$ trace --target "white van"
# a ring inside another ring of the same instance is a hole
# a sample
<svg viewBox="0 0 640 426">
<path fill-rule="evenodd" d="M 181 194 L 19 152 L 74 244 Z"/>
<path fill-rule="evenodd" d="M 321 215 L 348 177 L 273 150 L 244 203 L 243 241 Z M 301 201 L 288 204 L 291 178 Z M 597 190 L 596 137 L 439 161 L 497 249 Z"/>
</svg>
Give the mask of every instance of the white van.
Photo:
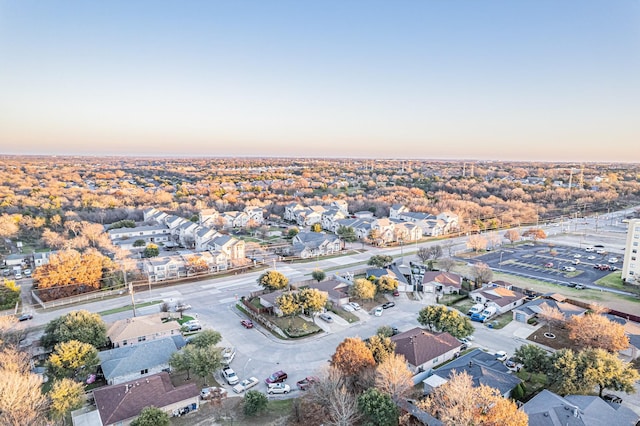
<svg viewBox="0 0 640 426">
<path fill-rule="evenodd" d="M 236 351 L 235 347 L 225 347 L 222 352 L 223 361 L 222 359 L 223 364 L 228 365 L 229 365 L 234 358 L 236 354 Z"/>
<path fill-rule="evenodd" d="M 470 316 L 474 314 L 482 312 L 484 309 L 485 308 L 483 304 L 479 303 L 474 305 L 469 309 L 469 310 L 467 314 L 468 315 Z"/>
</svg>

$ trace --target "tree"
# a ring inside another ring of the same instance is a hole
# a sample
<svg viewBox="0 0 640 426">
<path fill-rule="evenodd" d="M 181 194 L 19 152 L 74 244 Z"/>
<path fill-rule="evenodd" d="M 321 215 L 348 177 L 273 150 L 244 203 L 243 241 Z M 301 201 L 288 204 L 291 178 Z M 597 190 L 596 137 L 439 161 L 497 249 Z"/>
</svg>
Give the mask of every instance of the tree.
<svg viewBox="0 0 640 426">
<path fill-rule="evenodd" d="M 314 232 L 318 233 L 322 231 L 322 227 L 320 223 L 316 223 L 312 225 L 311 225 L 310 229 L 313 233 Z"/>
<path fill-rule="evenodd" d="M 186 267 L 189 273 L 200 273 L 205 272 L 209 270 L 209 266 L 205 258 L 201 257 L 197 255 L 194 255 L 187 257 Z"/>
<path fill-rule="evenodd" d="M 134 240 L 133 247 L 141 247 L 146 246 L 146 244 L 145 240 L 139 239 L 135 241 Z"/>
<path fill-rule="evenodd" d="M 340 226 L 337 230 L 336 233 L 339 237 L 341 239 L 345 242 L 350 243 L 357 241 L 357 236 L 353 227 Z"/>
<path fill-rule="evenodd" d="M 441 246 L 439 245 L 434 245 L 429 248 L 430 254 L 430 258 L 436 261 L 443 255 L 443 250 Z"/>
<path fill-rule="evenodd" d="M 387 325 L 383 325 L 377 329 L 376 334 L 382 337 L 391 337 L 393 334 L 393 329 L 391 326 Z"/>
<path fill-rule="evenodd" d="M 323 271 L 319 269 L 314 269 L 316 270 L 312 271 L 312 278 L 319 282 L 323 281 L 326 277 L 326 273 Z"/>
<path fill-rule="evenodd" d="M 294 238 L 299 232 L 299 229 L 295 227 L 293 227 L 289 229 L 287 233 L 287 237 L 290 239 Z"/>
<path fill-rule="evenodd" d="M 191 364 L 191 370 L 197 375 L 201 377 L 206 385 L 206 379 L 210 374 L 219 369 L 222 365 L 222 352 L 213 346 L 209 346 L 207 347 L 188 347 L 183 349 L 183 350 L 191 353 L 188 357 Z"/>
<path fill-rule="evenodd" d="M 425 307 L 419 312 L 418 321 L 421 325 L 428 327 L 432 331 L 449 332 L 453 337 L 460 338 L 467 337 L 473 333 L 474 329 L 469 318 L 460 314 L 458 311 L 449 309 L 443 305 L 431 305 Z"/>
<path fill-rule="evenodd" d="M 351 295 L 354 297 L 365 300 L 372 300 L 375 296 L 377 288 L 376 288 L 375 284 L 366 279 L 362 278 L 357 278 L 359 279 L 355 279 L 350 291 Z"/>
<path fill-rule="evenodd" d="M 347 338 L 337 346 L 336 351 L 331 357 L 330 365 L 338 370 L 345 376 L 355 376 L 368 369 L 372 369 L 375 365 L 375 361 L 371 352 L 364 342 L 359 338 L 352 338 Z"/>
<path fill-rule="evenodd" d="M 482 262 L 477 262 L 472 266 L 471 271 L 471 276 L 473 277 L 477 287 L 479 288 L 482 284 L 490 282 L 493 278 L 493 273 L 490 267 L 486 264 Z"/>
<path fill-rule="evenodd" d="M 257 280 L 258 284 L 269 290 L 276 290 L 286 288 L 289 282 L 288 278 L 281 273 L 275 270 L 273 271 L 267 271 L 262 274 Z"/>
<path fill-rule="evenodd" d="M 95 369 L 100 363 L 98 356 L 98 351 L 91 344 L 85 343 L 75 340 L 58 343 L 55 347 L 53 352 L 50 356 L 48 362 L 49 369 L 54 377 L 61 378 L 67 377 L 75 379 L 84 380 L 85 376 L 95 371 Z"/>
<path fill-rule="evenodd" d="M 624 326 L 616 322 L 610 321 L 607 317 L 596 314 L 591 314 L 580 316 L 574 316 L 568 321 L 567 325 L 569 332 L 569 338 L 581 346 L 604 349 L 610 352 L 617 352 L 629 348 L 629 339 L 625 331 Z"/>
<path fill-rule="evenodd" d="M 59 288 L 64 287 L 72 287 L 87 286 L 95 289 L 99 288 L 103 274 L 103 265 L 106 258 L 94 249 L 90 249 L 82 254 L 75 250 L 66 250 L 51 255 L 49 263 L 39 267 L 34 271 L 33 276 L 34 282 L 37 282 L 38 290 L 52 289 L 50 293 L 60 294 L 60 297 L 68 295 Z"/>
<path fill-rule="evenodd" d="M 456 262 L 451 258 L 443 258 L 445 259 L 440 259 L 438 262 L 438 267 L 439 269 L 447 272 L 451 271 L 456 264 Z"/>
<path fill-rule="evenodd" d="M 423 264 L 427 262 L 431 257 L 431 253 L 429 248 L 425 247 L 420 247 L 416 255 L 421 260 Z"/>
<path fill-rule="evenodd" d="M 306 312 L 310 316 L 314 319 L 314 313 L 318 312 L 324 309 L 328 298 L 328 294 L 319 290 L 310 288 L 304 288 L 298 292 L 298 299 L 302 310 Z"/>
<path fill-rule="evenodd" d="M 386 255 L 375 255 L 371 257 L 367 263 L 368 265 L 375 266 L 380 268 L 384 268 L 388 267 L 392 262 L 393 264 L 393 260 L 392 256 Z"/>
<path fill-rule="evenodd" d="M 518 230 L 514 229 L 510 229 L 505 232 L 504 237 L 506 239 L 510 241 L 513 246 L 515 242 L 520 240 L 521 238 L 520 234 L 519 234 Z"/>
<path fill-rule="evenodd" d="M 514 353 L 515 358 L 520 362 L 529 374 L 528 382 L 530 381 L 534 373 L 543 373 L 547 370 L 549 359 L 547 352 L 538 346 L 533 344 L 528 344 L 518 347 Z"/>
<path fill-rule="evenodd" d="M 281 312 L 285 316 L 293 316 L 299 313 L 301 309 L 297 293 L 287 292 L 277 297 L 275 302 Z"/>
<path fill-rule="evenodd" d="M 604 389 L 608 389 L 630 393 L 636 392 L 634 386 L 640 375 L 637 370 L 628 363 L 624 362 L 615 354 L 602 349 L 586 349 L 579 352 L 579 363 L 582 364 L 582 375 L 587 382 L 595 384 L 599 389 L 599 396 L 602 397 Z"/>
<path fill-rule="evenodd" d="M 205 329 L 195 336 L 190 339 L 190 343 L 194 346 L 200 348 L 204 348 L 217 345 L 221 341 L 222 337 L 220 333 L 214 330 L 210 329 Z"/>
<path fill-rule="evenodd" d="M 544 230 L 543 230 L 539 228 L 530 228 L 523 233 L 523 236 L 531 238 L 535 241 L 539 240 L 540 239 L 545 239 L 547 236 Z"/>
<path fill-rule="evenodd" d="M 527 414 L 519 410 L 514 402 L 503 397 L 498 390 L 482 384 L 474 386 L 472 379 L 465 371 L 461 373 L 454 373 L 448 382 L 438 387 L 424 400 L 417 403 L 418 407 L 436 417 L 447 426 L 468 425 L 492 425 L 527 426 L 528 422 Z"/>
<path fill-rule="evenodd" d="M 264 410 L 268 404 L 268 400 L 266 396 L 262 393 L 254 390 L 250 390 L 245 393 L 243 404 L 243 411 L 245 415 L 249 416 L 253 416 Z"/>
<path fill-rule="evenodd" d="M 561 395 L 574 394 L 581 394 L 586 392 L 594 387 L 581 380 L 578 360 L 574 352 L 570 349 L 560 349 L 552 354 L 550 358 L 547 373 L 547 381 L 552 389 Z"/>
<path fill-rule="evenodd" d="M 466 244 L 468 248 L 474 250 L 476 253 L 487 248 L 488 240 L 483 236 L 479 234 L 475 234 L 470 236 L 469 236 L 468 240 Z"/>
<path fill-rule="evenodd" d="M 25 374 L 20 372 L 0 369 L 0 424 L 10 426 L 25 426 L 44 425 L 49 423 L 46 421 L 45 410 L 47 407 L 47 397 L 41 391 L 42 380 L 38 375 L 27 373 Z"/>
<path fill-rule="evenodd" d="M 399 284 L 396 279 L 388 275 L 384 275 L 377 280 L 376 284 L 379 292 L 392 292 L 397 289 Z"/>
<path fill-rule="evenodd" d="M 170 419 L 168 414 L 162 410 L 156 407 L 150 406 L 152 407 L 145 407 L 137 418 L 131 422 L 130 426 L 168 426 L 171 424 Z"/>
<path fill-rule="evenodd" d="M 148 258 L 157 257 L 159 254 L 159 249 L 158 245 L 151 243 L 149 243 L 146 247 L 143 252 L 143 257 Z"/>
<path fill-rule="evenodd" d="M 85 400 L 84 385 L 67 378 L 62 378 L 64 379 L 55 381 L 51 389 L 48 394 L 51 401 L 50 410 L 53 418 L 59 420 L 65 417 L 69 412 L 81 408 L 84 404 Z"/>
<path fill-rule="evenodd" d="M 390 337 L 386 337 L 375 334 L 377 335 L 371 336 L 366 344 L 368 348 L 372 354 L 376 364 L 380 364 L 387 359 L 390 355 L 394 353 L 395 347 L 395 343 L 391 341 Z"/>
<path fill-rule="evenodd" d="M 395 400 L 400 397 L 402 397 L 409 393 L 413 387 L 412 372 L 407 368 L 407 364 L 404 356 L 392 353 L 376 368 L 375 386 L 382 392 L 389 395 Z"/>
<path fill-rule="evenodd" d="M 174 369 L 178 371 L 186 371 L 187 375 L 186 380 L 190 380 L 190 372 L 192 368 L 192 362 L 191 360 L 192 352 L 183 348 L 183 350 L 175 352 L 171 355 L 169 361 L 169 365 Z"/>
<path fill-rule="evenodd" d="M 565 321 L 564 314 L 557 308 L 551 306 L 547 304 L 542 304 L 538 316 L 544 320 L 547 321 L 548 325 L 549 333 L 552 326 L 557 326 Z"/>
<path fill-rule="evenodd" d="M 368 418 L 369 422 L 368 424 L 384 426 L 392 426 L 398 424 L 399 411 L 396 405 L 390 396 L 381 392 L 375 388 L 368 389 L 357 398 L 358 409 Z"/>
<path fill-rule="evenodd" d="M 360 416 L 357 405 L 357 401 L 353 393 L 348 391 L 345 383 L 345 379 L 341 372 L 331 366 L 326 374 L 321 375 L 320 380 L 311 387 L 308 396 L 317 414 L 312 417 L 313 423 L 319 419 L 327 419 L 329 424 L 333 425 L 348 426 L 356 423 Z"/>
<path fill-rule="evenodd" d="M 59 343 L 66 342 L 73 340 L 89 344 L 97 348 L 104 346 L 107 341 L 106 326 L 100 315 L 83 310 L 74 311 L 50 321 L 45 328 L 44 334 L 41 339 L 41 343 L 46 349 L 51 349 Z"/>
</svg>

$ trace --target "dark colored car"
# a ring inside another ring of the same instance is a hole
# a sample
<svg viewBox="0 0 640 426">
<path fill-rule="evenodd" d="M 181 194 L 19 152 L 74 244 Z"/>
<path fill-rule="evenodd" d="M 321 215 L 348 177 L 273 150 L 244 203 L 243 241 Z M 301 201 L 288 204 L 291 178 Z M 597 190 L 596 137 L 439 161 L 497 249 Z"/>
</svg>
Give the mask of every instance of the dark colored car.
<svg viewBox="0 0 640 426">
<path fill-rule="evenodd" d="M 285 372 L 280 370 L 280 371 L 275 372 L 264 381 L 268 384 L 285 382 L 288 376 Z"/>
<path fill-rule="evenodd" d="M 33 319 L 33 315 L 31 314 L 23 314 L 17 319 L 20 321 L 25 321 Z"/>
<path fill-rule="evenodd" d="M 301 390 L 306 390 L 315 383 L 319 381 L 319 378 L 315 376 L 309 376 L 301 380 L 296 383 L 298 388 Z"/>
<path fill-rule="evenodd" d="M 622 403 L 622 398 L 621 398 L 618 396 L 611 394 L 605 394 L 602 398 L 606 401 L 608 401 L 614 403 Z"/>
<path fill-rule="evenodd" d="M 395 306 L 395 302 L 390 301 L 383 304 L 382 307 L 383 309 L 387 309 Z"/>
<path fill-rule="evenodd" d="M 241 324 L 246 328 L 249 329 L 254 327 L 254 325 L 252 321 L 250 320 L 241 320 Z"/>
<path fill-rule="evenodd" d="M 393 292 L 393 296 L 398 297 L 400 294 L 398 290 L 394 290 Z"/>
</svg>

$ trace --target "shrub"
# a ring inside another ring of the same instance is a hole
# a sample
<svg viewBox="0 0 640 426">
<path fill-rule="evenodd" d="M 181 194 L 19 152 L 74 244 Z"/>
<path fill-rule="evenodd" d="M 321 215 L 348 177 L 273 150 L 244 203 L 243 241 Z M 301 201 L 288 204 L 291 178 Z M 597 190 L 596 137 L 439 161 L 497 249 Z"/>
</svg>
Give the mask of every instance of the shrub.
<svg viewBox="0 0 640 426">
<path fill-rule="evenodd" d="M 244 403 L 243 410 L 244 414 L 248 416 L 253 416 L 266 408 L 268 401 L 267 397 L 263 393 L 256 391 L 248 391 L 245 395 L 244 399 Z"/>
</svg>

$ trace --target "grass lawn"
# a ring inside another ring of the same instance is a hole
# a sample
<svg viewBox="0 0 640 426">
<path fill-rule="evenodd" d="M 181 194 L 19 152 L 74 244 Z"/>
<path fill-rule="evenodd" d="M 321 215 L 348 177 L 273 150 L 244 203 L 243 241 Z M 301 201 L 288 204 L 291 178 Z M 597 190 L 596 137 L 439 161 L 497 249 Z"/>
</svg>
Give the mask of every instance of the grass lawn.
<svg viewBox="0 0 640 426">
<path fill-rule="evenodd" d="M 228 426 L 232 425 L 237 426 L 258 426 L 291 424 L 292 422 L 288 420 L 292 412 L 292 407 L 294 399 L 275 399 L 268 401 L 267 407 L 255 416 L 251 417 L 245 416 L 242 411 L 242 402 L 244 398 L 231 393 L 229 397 L 217 404 L 209 402 L 201 405 L 198 411 L 182 417 L 170 418 L 171 425 L 178 426 L 204 426 L 219 425 Z"/>
<path fill-rule="evenodd" d="M 99 315 L 103 316 L 116 313 L 133 310 L 133 306 L 131 305 L 127 305 L 122 307 L 98 312 Z M 148 302 L 140 303 L 136 304 L 136 308 L 140 308 L 153 305 L 156 304 L 160 304 L 163 302 L 161 301 L 152 301 Z"/>
<path fill-rule="evenodd" d="M 268 319 L 275 324 L 282 330 L 286 332 L 291 337 L 304 337 L 321 331 L 322 329 L 314 323 L 306 320 L 299 316 L 285 317 L 269 316 Z"/>
<path fill-rule="evenodd" d="M 492 328 L 496 329 L 500 329 L 504 327 L 508 324 L 513 320 L 513 316 L 512 312 L 507 312 L 503 314 L 496 317 L 486 324 L 490 323 L 492 324 Z"/>
<path fill-rule="evenodd" d="M 455 303 L 450 306 L 453 307 L 459 310 L 462 314 L 466 314 L 472 306 L 476 304 L 477 303 L 472 300 L 468 298 L 463 300 L 462 300 Z"/>
<path fill-rule="evenodd" d="M 531 374 L 531 379 L 529 380 L 530 373 L 525 370 L 526 369 L 521 369 L 519 372 L 515 373 L 524 383 L 525 389 L 525 394 L 521 401 L 525 402 L 529 400 L 539 392 L 545 388 L 546 384 L 546 375 L 542 373 Z"/>
</svg>

